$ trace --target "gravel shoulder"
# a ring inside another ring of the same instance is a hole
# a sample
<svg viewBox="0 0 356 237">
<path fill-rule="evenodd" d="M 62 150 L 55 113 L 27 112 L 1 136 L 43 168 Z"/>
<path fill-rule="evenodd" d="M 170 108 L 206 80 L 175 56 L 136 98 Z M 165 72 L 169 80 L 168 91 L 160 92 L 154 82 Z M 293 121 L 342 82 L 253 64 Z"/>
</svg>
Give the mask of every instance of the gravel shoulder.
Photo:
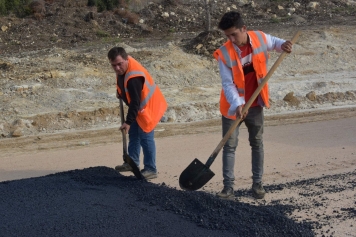
<svg viewBox="0 0 356 237">
<path fill-rule="evenodd" d="M 118 129 L 119 123 L 110 127 L 101 129 L 92 129 L 76 131 L 70 131 L 51 134 L 46 134 L 36 135 L 0 140 L 0 146 L 1 150 L 0 157 L 7 157 L 16 155 L 49 150 L 73 149 L 89 146 L 97 146 L 116 143 L 122 141 L 121 134 Z M 346 108 L 319 110 L 312 110 L 304 112 L 298 112 L 273 115 L 266 115 L 265 120 L 266 126 L 277 126 L 291 124 L 295 124 L 334 120 L 344 118 L 356 117 L 356 107 L 347 107 Z M 159 123 L 155 131 L 155 137 L 159 138 L 192 134 L 199 134 L 203 133 L 216 132 L 221 130 L 220 119 L 214 119 L 195 122 L 183 123 Z"/>
</svg>

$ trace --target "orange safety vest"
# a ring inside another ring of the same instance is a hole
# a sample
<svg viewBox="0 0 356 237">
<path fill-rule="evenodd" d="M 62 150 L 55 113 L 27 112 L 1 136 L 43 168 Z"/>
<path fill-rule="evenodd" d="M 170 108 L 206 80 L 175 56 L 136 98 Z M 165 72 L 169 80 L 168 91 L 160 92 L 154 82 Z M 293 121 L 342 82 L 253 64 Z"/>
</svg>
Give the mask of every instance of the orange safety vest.
<svg viewBox="0 0 356 237">
<path fill-rule="evenodd" d="M 245 86 L 245 81 L 243 69 L 240 60 L 232 42 L 229 40 L 212 54 L 217 61 L 219 57 L 222 60 L 224 64 L 232 70 L 233 81 L 237 88 L 238 92 L 240 96 L 244 96 Z M 267 64 L 269 56 L 267 49 L 267 40 L 265 35 L 260 31 L 247 31 L 250 39 L 251 45 L 253 51 L 252 56 L 252 61 L 254 69 L 256 73 L 258 84 L 260 84 L 267 74 Z M 236 116 L 228 116 L 228 110 L 230 106 L 227 100 L 222 89 L 220 99 L 220 111 L 222 115 L 228 118 L 236 119 Z M 269 98 L 268 87 L 267 82 L 261 91 L 260 94 L 266 107 L 269 108 Z"/>
<path fill-rule="evenodd" d="M 129 63 L 127 71 L 126 71 L 124 79 L 124 88 L 129 105 L 131 100 L 127 88 L 127 84 L 130 79 L 134 77 L 144 77 L 144 83 L 143 88 L 141 94 L 141 100 L 139 110 L 137 115 L 136 120 L 138 124 L 144 132 L 151 132 L 155 127 L 161 119 L 165 112 L 167 108 L 167 103 L 162 93 L 148 72 L 140 63 L 130 56 L 128 58 Z M 122 93 L 118 85 L 117 84 L 117 89 L 120 96 Z"/>
</svg>

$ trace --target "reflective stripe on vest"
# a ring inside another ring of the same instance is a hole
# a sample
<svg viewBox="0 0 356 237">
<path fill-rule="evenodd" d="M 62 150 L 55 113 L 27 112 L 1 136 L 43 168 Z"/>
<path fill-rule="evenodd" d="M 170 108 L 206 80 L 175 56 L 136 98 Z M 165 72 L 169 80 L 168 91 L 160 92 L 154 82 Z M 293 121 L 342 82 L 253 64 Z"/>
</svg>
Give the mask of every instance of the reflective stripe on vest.
<svg viewBox="0 0 356 237">
<path fill-rule="evenodd" d="M 227 67 L 231 69 L 233 83 L 235 84 L 239 96 L 245 96 L 245 91 L 244 74 L 242 66 L 240 62 L 240 56 L 236 50 L 235 45 L 230 41 L 228 41 L 213 53 L 216 60 L 221 60 Z M 267 66 L 269 55 L 267 49 L 267 40 L 263 32 L 257 31 L 248 31 L 250 42 L 252 49 L 252 61 L 254 70 L 256 73 L 256 79 L 258 84 L 261 84 L 264 78 L 267 74 Z M 223 90 L 221 90 L 220 101 L 220 111 L 222 115 L 228 118 L 236 119 L 235 115 L 232 116 L 228 115 L 228 110 L 230 105 L 226 98 Z M 269 105 L 269 101 L 268 86 L 267 84 L 261 89 L 259 100 L 262 99 L 262 103 L 259 103 L 260 105 L 264 104 L 268 109 Z"/>
<path fill-rule="evenodd" d="M 227 46 L 222 46 L 220 49 L 226 61 L 226 65 L 231 68 L 232 68 L 232 67 L 237 65 L 237 61 L 236 60 L 232 60 L 230 56 L 226 47 Z"/>
<path fill-rule="evenodd" d="M 264 40 L 262 35 L 261 32 L 257 31 L 253 31 L 257 37 L 260 43 L 260 46 L 255 48 L 253 48 L 253 54 L 256 55 L 263 52 L 266 60 L 266 66 L 268 62 L 268 58 L 267 45 Z M 224 44 L 223 46 L 220 47 L 220 50 L 226 62 L 226 66 L 230 68 L 237 66 L 237 61 L 231 58 L 227 48 Z M 238 91 L 241 96 L 245 94 L 244 91 L 244 89 L 238 88 L 236 84 L 236 86 Z M 259 78 L 258 81 L 259 84 L 261 84 L 264 78 Z"/>
<path fill-rule="evenodd" d="M 147 95 L 144 100 L 142 100 L 140 104 L 140 108 L 138 109 L 142 110 L 146 105 L 153 95 L 156 89 L 156 84 L 154 83 L 153 85 L 149 84 L 145 79 L 145 83 L 148 89 L 149 89 L 149 93 Z"/>
<path fill-rule="evenodd" d="M 261 45 L 260 47 L 256 48 L 253 50 L 253 54 L 258 54 L 262 52 L 264 53 L 266 60 L 266 65 L 268 62 L 268 58 L 267 45 L 264 41 L 263 37 L 259 31 L 254 31 L 254 32 L 257 36 Z"/>
<path fill-rule="evenodd" d="M 258 38 L 261 45 L 259 46 L 261 47 L 256 48 L 253 50 L 253 54 L 258 54 L 262 52 L 264 53 L 266 60 L 266 64 L 268 64 L 268 58 L 269 60 L 267 49 L 267 45 L 264 41 L 263 37 L 259 31 L 254 31 L 254 32 Z M 259 78 L 258 80 L 258 84 L 261 84 L 264 78 L 263 76 L 263 78 Z"/>
<path fill-rule="evenodd" d="M 149 90 L 149 92 L 144 99 L 144 100 L 141 101 L 140 104 L 139 110 L 142 110 L 146 105 L 153 95 L 155 91 L 156 87 L 156 85 L 154 82 L 153 85 L 149 84 L 150 83 L 146 80 L 145 75 L 143 72 L 139 71 L 132 71 L 128 73 L 125 76 L 124 80 L 124 84 L 126 84 L 128 79 L 133 75 L 141 76 L 145 78 L 145 84 Z M 129 92 L 128 91 L 128 90 L 125 86 L 125 93 Z"/>
<path fill-rule="evenodd" d="M 233 67 L 238 66 L 238 64 L 236 60 L 231 59 L 230 55 L 226 46 L 224 45 L 220 47 L 220 50 L 226 62 L 226 66 L 232 69 Z M 243 88 L 240 88 L 236 85 L 235 85 L 239 94 L 244 97 L 245 91 Z"/>
</svg>

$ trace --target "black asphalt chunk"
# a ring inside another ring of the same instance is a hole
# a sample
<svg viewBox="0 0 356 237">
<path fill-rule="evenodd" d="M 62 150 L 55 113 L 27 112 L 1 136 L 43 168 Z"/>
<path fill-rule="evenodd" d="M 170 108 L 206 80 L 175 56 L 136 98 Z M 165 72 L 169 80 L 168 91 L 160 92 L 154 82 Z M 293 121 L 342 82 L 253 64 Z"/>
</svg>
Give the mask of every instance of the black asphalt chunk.
<svg viewBox="0 0 356 237">
<path fill-rule="evenodd" d="M 276 199 L 270 202 L 270 205 L 287 205 L 293 209 L 294 216 L 298 216 L 298 213 L 303 213 L 306 220 L 310 217 L 317 218 L 318 222 L 310 222 L 313 226 L 314 231 L 330 225 L 330 222 L 337 223 L 344 221 L 348 221 L 356 217 L 356 211 L 355 207 L 356 202 L 352 194 L 356 187 L 356 170 L 350 172 L 330 175 L 324 175 L 320 177 L 308 179 L 298 180 L 281 184 L 267 185 L 264 186 L 268 194 L 279 193 L 284 190 L 299 190 L 295 192 L 295 196 L 281 199 Z M 243 189 L 235 191 L 235 197 L 240 198 L 250 196 L 249 190 Z M 351 199 L 350 202 L 346 202 L 329 208 L 331 202 L 337 202 L 339 198 L 345 201 L 345 199 Z M 307 210 L 315 210 L 316 206 L 320 213 L 311 213 Z M 322 236 L 323 232 L 318 232 L 318 236 Z M 354 205 L 350 207 L 350 205 L 353 201 Z M 347 194 L 347 192 L 351 192 L 351 194 Z M 331 199 L 330 195 L 334 195 Z"/>
<path fill-rule="evenodd" d="M 297 180 L 292 182 L 288 182 L 283 184 L 270 185 L 266 187 L 268 191 L 283 190 L 284 188 L 299 187 L 303 187 L 304 192 L 299 195 L 306 196 L 315 196 L 321 193 L 336 193 L 341 192 L 345 190 L 351 190 L 356 188 L 356 170 L 342 174 L 326 175 L 321 177 L 301 180 Z"/>
<path fill-rule="evenodd" d="M 159 185 L 137 180 L 134 176 L 130 177 L 121 176 L 114 169 L 106 167 L 94 167 L 81 170 L 76 170 L 58 173 L 41 177 L 10 181 L 0 182 L 0 236 L 116 236 L 245 236 L 304 236 L 314 236 L 311 223 L 298 223 L 285 215 L 297 208 L 290 205 L 277 205 L 255 206 L 248 204 L 218 199 L 213 195 L 201 191 L 190 192 L 177 190 L 163 185 Z"/>
</svg>

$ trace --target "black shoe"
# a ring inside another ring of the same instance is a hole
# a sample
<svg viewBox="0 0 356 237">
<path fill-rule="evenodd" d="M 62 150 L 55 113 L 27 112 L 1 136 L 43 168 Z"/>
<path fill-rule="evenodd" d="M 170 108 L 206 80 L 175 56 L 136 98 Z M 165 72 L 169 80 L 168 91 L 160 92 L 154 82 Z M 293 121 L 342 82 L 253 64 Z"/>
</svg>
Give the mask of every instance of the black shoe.
<svg viewBox="0 0 356 237">
<path fill-rule="evenodd" d="M 132 171 L 132 167 L 127 163 L 123 163 L 122 165 L 119 165 L 115 167 L 115 171 L 116 170 L 119 172 L 125 172 Z"/>
<path fill-rule="evenodd" d="M 154 179 L 157 178 L 157 172 L 155 172 L 143 169 L 142 171 L 141 169 L 141 174 L 143 175 L 146 180 Z"/>
<path fill-rule="evenodd" d="M 260 183 L 253 183 L 252 188 L 252 193 L 253 197 L 257 198 L 255 199 L 260 199 L 264 198 L 264 197 L 266 193 L 266 192 L 262 184 L 262 182 L 258 182 Z"/>
<path fill-rule="evenodd" d="M 217 194 L 218 197 L 223 198 L 229 198 L 234 196 L 234 191 L 232 187 L 224 187 L 224 188 L 221 192 Z"/>
</svg>

